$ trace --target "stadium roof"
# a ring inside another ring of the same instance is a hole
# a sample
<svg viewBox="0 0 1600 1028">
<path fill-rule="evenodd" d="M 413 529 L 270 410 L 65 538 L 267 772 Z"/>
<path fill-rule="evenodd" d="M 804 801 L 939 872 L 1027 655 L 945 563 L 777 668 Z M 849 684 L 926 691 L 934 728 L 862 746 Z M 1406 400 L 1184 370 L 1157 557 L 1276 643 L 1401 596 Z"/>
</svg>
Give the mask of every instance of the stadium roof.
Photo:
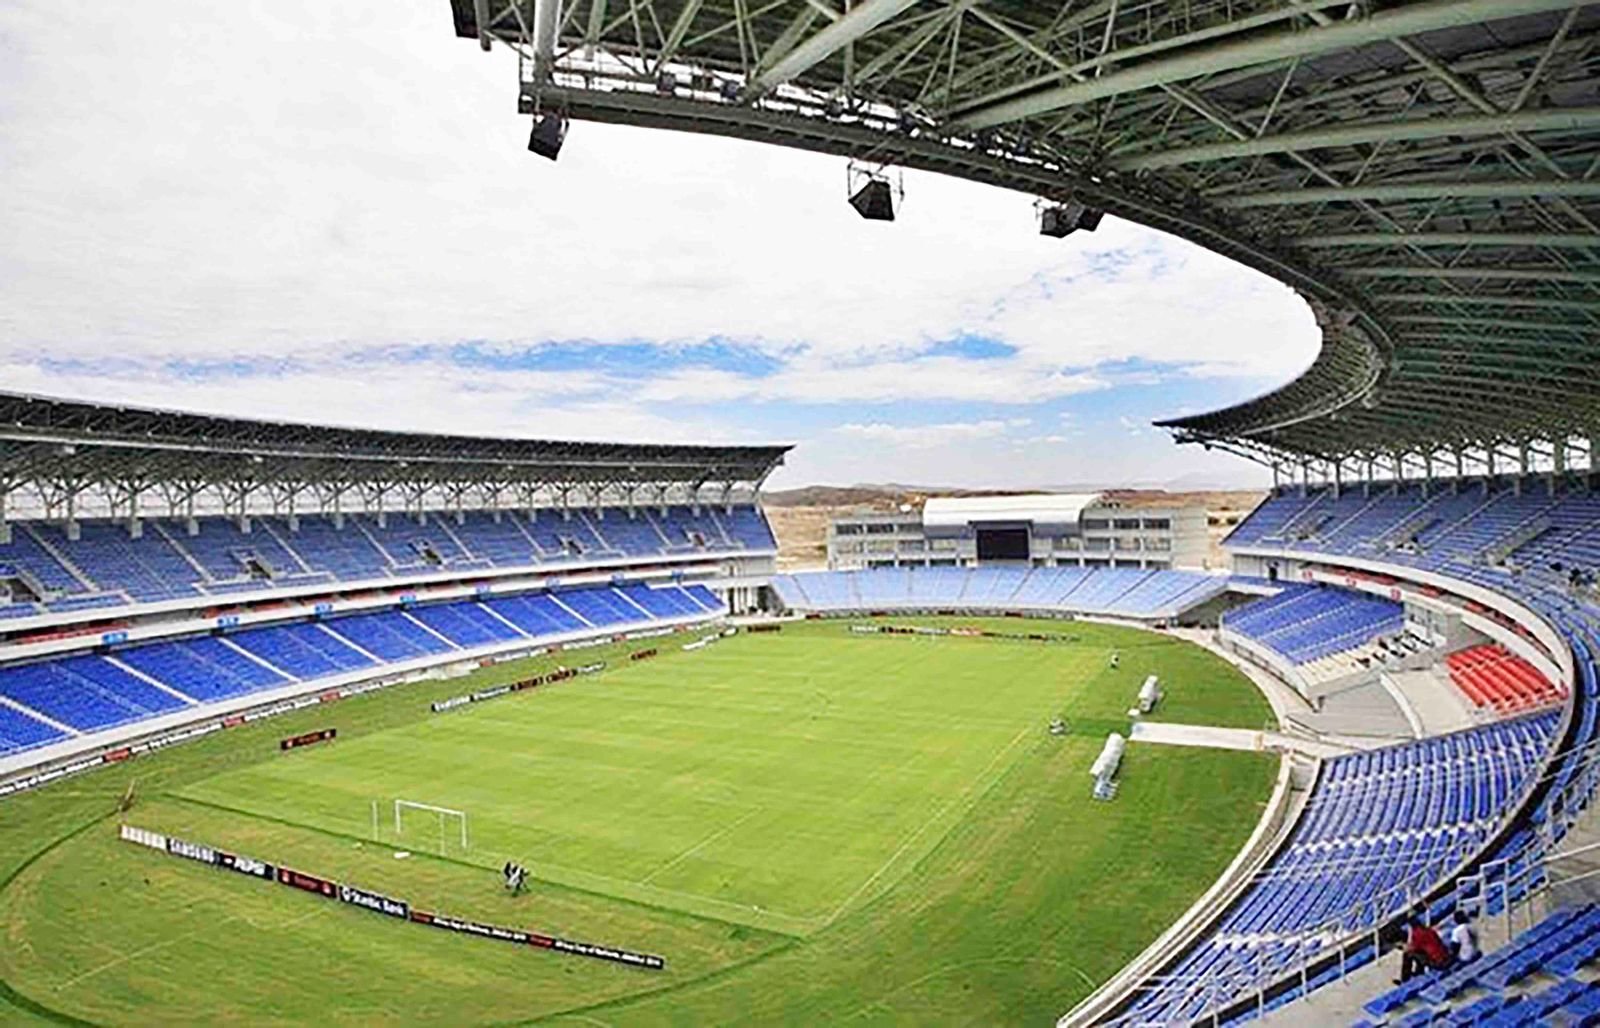
<svg viewBox="0 0 1600 1028">
<path fill-rule="evenodd" d="M 305 485 L 418 487 L 617 484 L 759 484 L 782 460 L 790 446 L 714 446 L 578 442 L 393 432 L 308 425 L 89 403 L 0 392 L 0 497 L 16 483 L 52 480 L 69 489 L 76 483 L 124 483 L 130 488 L 172 482 L 240 488 Z"/>
<path fill-rule="evenodd" d="M 1312 303 L 1324 332 L 1321 356 L 1303 378 L 1247 404 L 1163 423 L 1182 439 L 1228 445 L 1268 459 L 1329 461 L 1493 448 L 1600 434 L 1600 242 L 1600 3 L 1568 0 L 1142 0 L 1030 3 L 1013 0 L 630 0 L 451 0 L 457 34 L 519 51 L 521 110 L 733 136 L 945 173 L 1062 200 L 1073 198 L 1219 251 L 1290 284 Z"/>
<path fill-rule="evenodd" d="M 984 497 L 932 497 L 925 502 L 922 517 L 924 527 L 931 529 L 963 529 L 976 522 L 1017 522 L 1026 521 L 1044 524 L 1076 526 L 1084 509 L 1094 504 L 1100 498 L 1098 493 L 1076 494 L 1037 493 L 1020 495 Z"/>
</svg>

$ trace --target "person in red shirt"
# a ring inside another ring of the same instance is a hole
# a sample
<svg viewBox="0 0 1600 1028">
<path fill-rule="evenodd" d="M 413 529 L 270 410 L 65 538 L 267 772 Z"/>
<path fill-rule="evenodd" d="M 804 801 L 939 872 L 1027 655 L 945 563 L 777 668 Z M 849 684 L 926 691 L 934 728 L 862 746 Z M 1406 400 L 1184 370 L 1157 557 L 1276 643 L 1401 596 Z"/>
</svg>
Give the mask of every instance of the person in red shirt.
<svg viewBox="0 0 1600 1028">
<path fill-rule="evenodd" d="M 1407 939 L 1402 958 L 1401 976 L 1395 983 L 1400 984 L 1428 970 L 1444 970 L 1452 964 L 1452 958 L 1450 952 L 1437 932 L 1427 924 L 1421 911 L 1412 915 L 1408 923 Z"/>
</svg>

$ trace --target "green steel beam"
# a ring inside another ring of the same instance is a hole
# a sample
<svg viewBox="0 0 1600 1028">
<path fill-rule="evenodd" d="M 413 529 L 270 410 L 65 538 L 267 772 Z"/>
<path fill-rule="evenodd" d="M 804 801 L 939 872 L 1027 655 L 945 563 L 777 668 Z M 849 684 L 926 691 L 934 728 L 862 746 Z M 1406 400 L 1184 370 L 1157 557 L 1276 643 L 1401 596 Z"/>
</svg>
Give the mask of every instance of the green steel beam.
<svg viewBox="0 0 1600 1028">
<path fill-rule="evenodd" d="M 1455 295 L 1449 294 L 1400 292 L 1374 294 L 1369 298 L 1376 304 L 1516 307 L 1558 310 L 1591 311 L 1600 314 L 1600 299 L 1586 300 L 1476 293 Z"/>
<path fill-rule="evenodd" d="M 1496 180 L 1459 182 L 1437 181 L 1397 183 L 1322 188 L 1284 189 L 1208 198 L 1209 204 L 1224 209 L 1245 209 L 1267 207 L 1367 201 L 1380 202 L 1418 201 L 1431 203 L 1444 199 L 1482 198 L 1519 200 L 1533 197 L 1600 198 L 1600 181 L 1548 180 Z"/>
<path fill-rule="evenodd" d="M 1544 351 L 1576 352 L 1589 355 L 1590 359 L 1600 354 L 1600 346 L 1588 343 L 1568 343 L 1546 339 L 1520 339 L 1503 336 L 1486 336 L 1458 331 L 1442 331 L 1434 330 L 1405 336 L 1405 344 L 1397 355 L 1403 366 L 1410 361 L 1410 355 L 1429 350 L 1429 344 L 1444 344 L 1448 346 L 1473 346 L 1509 354 L 1522 354 L 1537 358 Z"/>
<path fill-rule="evenodd" d="M 1401 353 L 1402 363 L 1410 364 L 1418 355 L 1430 360 L 1439 357 L 1471 353 L 1492 354 L 1498 359 L 1516 362 L 1524 360 L 1543 363 L 1547 366 L 1565 366 L 1575 360 L 1590 364 L 1600 353 L 1600 345 L 1569 342 L 1543 341 L 1533 345 L 1527 340 L 1452 335 L 1446 334 L 1419 336 L 1415 341 L 1408 340 Z M 1577 355 L 1573 357 L 1555 355 Z"/>
<path fill-rule="evenodd" d="M 1509 115 L 1474 115 L 1363 122 L 1263 136 L 1253 139 L 1162 150 L 1113 160 L 1108 167 L 1118 171 L 1150 171 L 1189 164 L 1327 148 L 1448 137 L 1478 137 L 1542 131 L 1580 132 L 1600 126 L 1600 106 L 1517 112 Z"/>
<path fill-rule="evenodd" d="M 751 93 L 764 92 L 793 79 L 914 5 L 919 0 L 865 0 L 840 18 L 797 45 L 750 82 Z"/>
<path fill-rule="evenodd" d="M 1310 248 L 1374 247 L 1389 246 L 1433 246 L 1456 247 L 1489 246 L 1600 249 L 1600 237 L 1585 233 L 1505 233 L 1483 232 L 1418 232 L 1412 233 L 1373 232 L 1313 235 L 1294 238 L 1294 245 Z"/>
<path fill-rule="evenodd" d="M 1556 281 L 1600 284 L 1600 271 L 1562 268 L 1451 267 L 1430 268 L 1420 267 L 1381 267 L 1343 267 L 1335 269 L 1339 274 L 1355 278 L 1384 278 L 1462 280 L 1479 280 L 1490 279 L 1514 281 L 1552 282 Z"/>
<path fill-rule="evenodd" d="M 1237 41 L 1223 42 L 1164 59 L 1140 62 L 1095 78 L 1013 98 L 985 97 L 947 112 L 951 127 L 961 132 L 985 128 L 1129 93 L 1236 69 L 1310 57 L 1425 32 L 1570 7 L 1575 0 L 1432 0 L 1396 10 L 1316 28 L 1280 30 Z"/>
<path fill-rule="evenodd" d="M 1567 333 L 1590 337 L 1600 337 L 1600 326 L 1574 323 L 1534 322 L 1513 319 L 1452 317 L 1439 315 L 1398 315 L 1387 319 L 1390 324 L 1401 326 L 1414 325 L 1431 325 L 1468 328 L 1491 328 L 1530 332 Z M 1595 346 L 1600 352 L 1600 340 Z"/>
</svg>

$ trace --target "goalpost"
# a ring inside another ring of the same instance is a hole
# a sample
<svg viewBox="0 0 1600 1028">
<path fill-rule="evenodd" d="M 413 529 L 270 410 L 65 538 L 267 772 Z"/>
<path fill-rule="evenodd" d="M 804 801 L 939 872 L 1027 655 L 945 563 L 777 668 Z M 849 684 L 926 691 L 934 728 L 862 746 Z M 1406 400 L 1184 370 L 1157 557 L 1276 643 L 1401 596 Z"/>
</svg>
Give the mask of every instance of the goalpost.
<svg viewBox="0 0 1600 1028">
<path fill-rule="evenodd" d="M 405 811 L 433 814 L 437 820 L 439 836 L 439 853 L 444 856 L 446 849 L 446 825 L 453 818 L 458 824 L 461 851 L 469 850 L 468 817 L 466 811 L 396 798 L 393 807 L 394 833 L 397 840 L 403 837 L 403 816 Z"/>
</svg>

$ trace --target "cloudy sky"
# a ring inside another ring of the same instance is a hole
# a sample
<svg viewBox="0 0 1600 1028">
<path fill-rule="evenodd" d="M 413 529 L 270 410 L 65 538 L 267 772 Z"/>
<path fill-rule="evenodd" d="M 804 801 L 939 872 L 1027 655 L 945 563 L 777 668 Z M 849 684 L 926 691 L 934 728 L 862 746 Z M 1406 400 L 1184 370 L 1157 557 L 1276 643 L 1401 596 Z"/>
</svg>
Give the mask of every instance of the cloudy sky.
<svg viewBox="0 0 1600 1028">
<path fill-rule="evenodd" d="M 526 121 L 515 114 L 515 59 L 453 37 L 447 0 L 182 4 L 142 0 L 86 5 L 0 0 L 0 389 L 389 428 L 580 438 L 795 442 L 799 447 L 773 485 L 886 481 L 984 486 L 1259 481 L 1251 464 L 1174 445 L 1150 420 L 1236 402 L 1285 381 L 1313 359 L 1316 330 L 1304 305 L 1276 282 L 1187 244 L 1109 217 L 1095 234 L 1053 241 L 1035 235 L 1031 197 L 910 173 L 898 222 L 863 223 L 847 205 L 845 161 L 747 143 L 576 123 L 556 165 L 525 153 Z"/>
</svg>

